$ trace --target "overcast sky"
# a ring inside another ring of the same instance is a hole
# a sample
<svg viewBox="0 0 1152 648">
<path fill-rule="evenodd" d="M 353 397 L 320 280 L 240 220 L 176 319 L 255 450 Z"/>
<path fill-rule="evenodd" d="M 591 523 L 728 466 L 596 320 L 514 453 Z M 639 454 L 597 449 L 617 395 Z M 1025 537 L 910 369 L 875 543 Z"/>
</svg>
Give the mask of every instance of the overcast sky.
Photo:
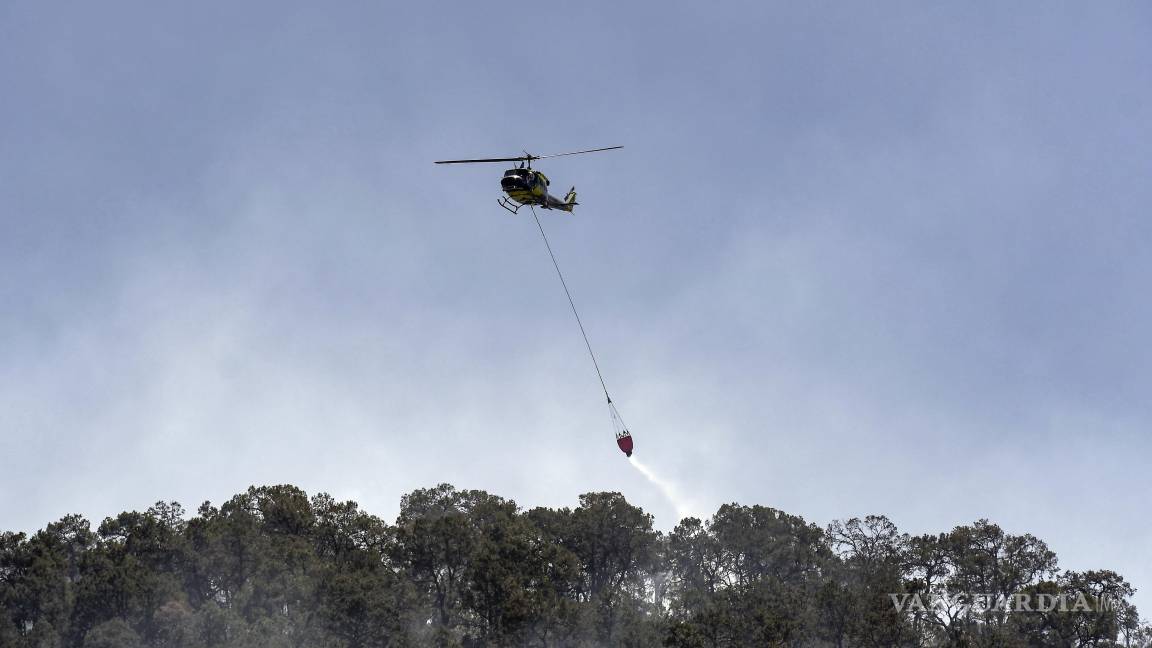
<svg viewBox="0 0 1152 648">
<path fill-rule="evenodd" d="M 1139 588 L 1144 615 L 1152 611 L 1152 517 L 1149 512 L 1152 411 L 1152 256 L 1152 11 L 1146 3 L 645 3 L 424 3 L 0 3 L 0 529 L 32 530 L 73 511 L 94 520 L 161 500 L 217 503 L 252 484 L 286 483 L 359 501 L 368 511 L 393 519 L 402 493 L 443 482 L 512 497 L 522 506 L 574 506 L 583 491 L 619 490 L 671 529 L 676 511 L 617 451 L 599 385 L 530 213 L 512 216 L 496 206 L 502 165 L 435 167 L 432 160 L 625 145 L 623 150 L 539 162 L 560 194 L 575 183 L 582 203 L 575 214 L 541 213 L 617 405 L 633 430 L 638 456 L 706 516 L 724 501 L 773 506 L 823 526 L 833 519 L 884 513 L 907 533 L 939 532 L 982 518 L 1047 541 L 1066 569 L 1115 568 Z"/>
</svg>

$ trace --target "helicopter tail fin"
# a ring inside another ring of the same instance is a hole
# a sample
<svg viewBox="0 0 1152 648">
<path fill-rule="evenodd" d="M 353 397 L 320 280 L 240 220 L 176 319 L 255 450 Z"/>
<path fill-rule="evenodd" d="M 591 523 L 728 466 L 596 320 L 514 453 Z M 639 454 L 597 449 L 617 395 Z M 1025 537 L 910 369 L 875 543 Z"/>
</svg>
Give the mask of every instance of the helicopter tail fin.
<svg viewBox="0 0 1152 648">
<path fill-rule="evenodd" d="M 572 211 L 573 207 L 578 204 L 576 201 L 576 193 L 574 185 L 566 195 L 564 201 L 564 208 L 568 211 Z"/>
</svg>

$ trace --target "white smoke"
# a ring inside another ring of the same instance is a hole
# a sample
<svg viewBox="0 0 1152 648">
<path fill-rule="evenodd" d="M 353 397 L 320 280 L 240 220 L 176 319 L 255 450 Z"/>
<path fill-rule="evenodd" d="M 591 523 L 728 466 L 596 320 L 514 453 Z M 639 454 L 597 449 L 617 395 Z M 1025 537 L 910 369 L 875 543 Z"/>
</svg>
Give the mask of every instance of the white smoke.
<svg viewBox="0 0 1152 648">
<path fill-rule="evenodd" d="M 675 509 L 678 517 L 677 522 L 687 517 L 694 516 L 694 507 L 691 501 L 684 498 L 673 484 L 659 477 L 649 468 L 640 462 L 635 456 L 631 456 L 628 461 L 647 479 L 658 488 Z"/>
</svg>

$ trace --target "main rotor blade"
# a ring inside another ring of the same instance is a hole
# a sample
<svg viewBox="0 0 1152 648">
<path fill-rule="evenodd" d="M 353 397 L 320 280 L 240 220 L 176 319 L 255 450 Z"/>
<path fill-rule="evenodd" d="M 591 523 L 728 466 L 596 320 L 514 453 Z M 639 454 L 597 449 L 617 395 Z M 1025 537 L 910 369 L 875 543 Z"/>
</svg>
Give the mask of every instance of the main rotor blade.
<svg viewBox="0 0 1152 648">
<path fill-rule="evenodd" d="M 572 152 L 553 154 L 541 156 L 533 156 L 533 159 L 540 159 L 571 155 L 610 150 L 619 149 L 623 148 L 623 146 L 611 146 L 613 147 L 608 147 Z"/>
<path fill-rule="evenodd" d="M 519 156 L 521 157 L 502 158 L 474 159 L 436 161 L 435 164 L 447 164 L 470 163 L 508 162 L 525 161 L 534 159 L 538 159 L 534 156 Z"/>
<path fill-rule="evenodd" d="M 472 159 L 455 160 L 435 161 L 436 164 L 482 163 L 507 162 L 519 162 L 579 154 L 619 149 L 623 148 L 623 146 L 613 146 L 602 148 L 553 154 L 542 156 L 527 154 L 525 156 L 502 158 Z"/>
</svg>

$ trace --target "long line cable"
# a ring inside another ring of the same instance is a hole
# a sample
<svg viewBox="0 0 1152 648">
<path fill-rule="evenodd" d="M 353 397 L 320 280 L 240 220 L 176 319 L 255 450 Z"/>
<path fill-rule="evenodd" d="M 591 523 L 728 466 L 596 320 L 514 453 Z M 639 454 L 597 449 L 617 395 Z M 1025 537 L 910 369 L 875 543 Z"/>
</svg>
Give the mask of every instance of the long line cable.
<svg viewBox="0 0 1152 648">
<path fill-rule="evenodd" d="M 535 220 L 567 297 L 571 308 L 579 327 L 607 400 L 611 409 L 615 410 L 597 361 L 567 285 L 538 216 L 533 206 L 529 205 Z"/>
</svg>

